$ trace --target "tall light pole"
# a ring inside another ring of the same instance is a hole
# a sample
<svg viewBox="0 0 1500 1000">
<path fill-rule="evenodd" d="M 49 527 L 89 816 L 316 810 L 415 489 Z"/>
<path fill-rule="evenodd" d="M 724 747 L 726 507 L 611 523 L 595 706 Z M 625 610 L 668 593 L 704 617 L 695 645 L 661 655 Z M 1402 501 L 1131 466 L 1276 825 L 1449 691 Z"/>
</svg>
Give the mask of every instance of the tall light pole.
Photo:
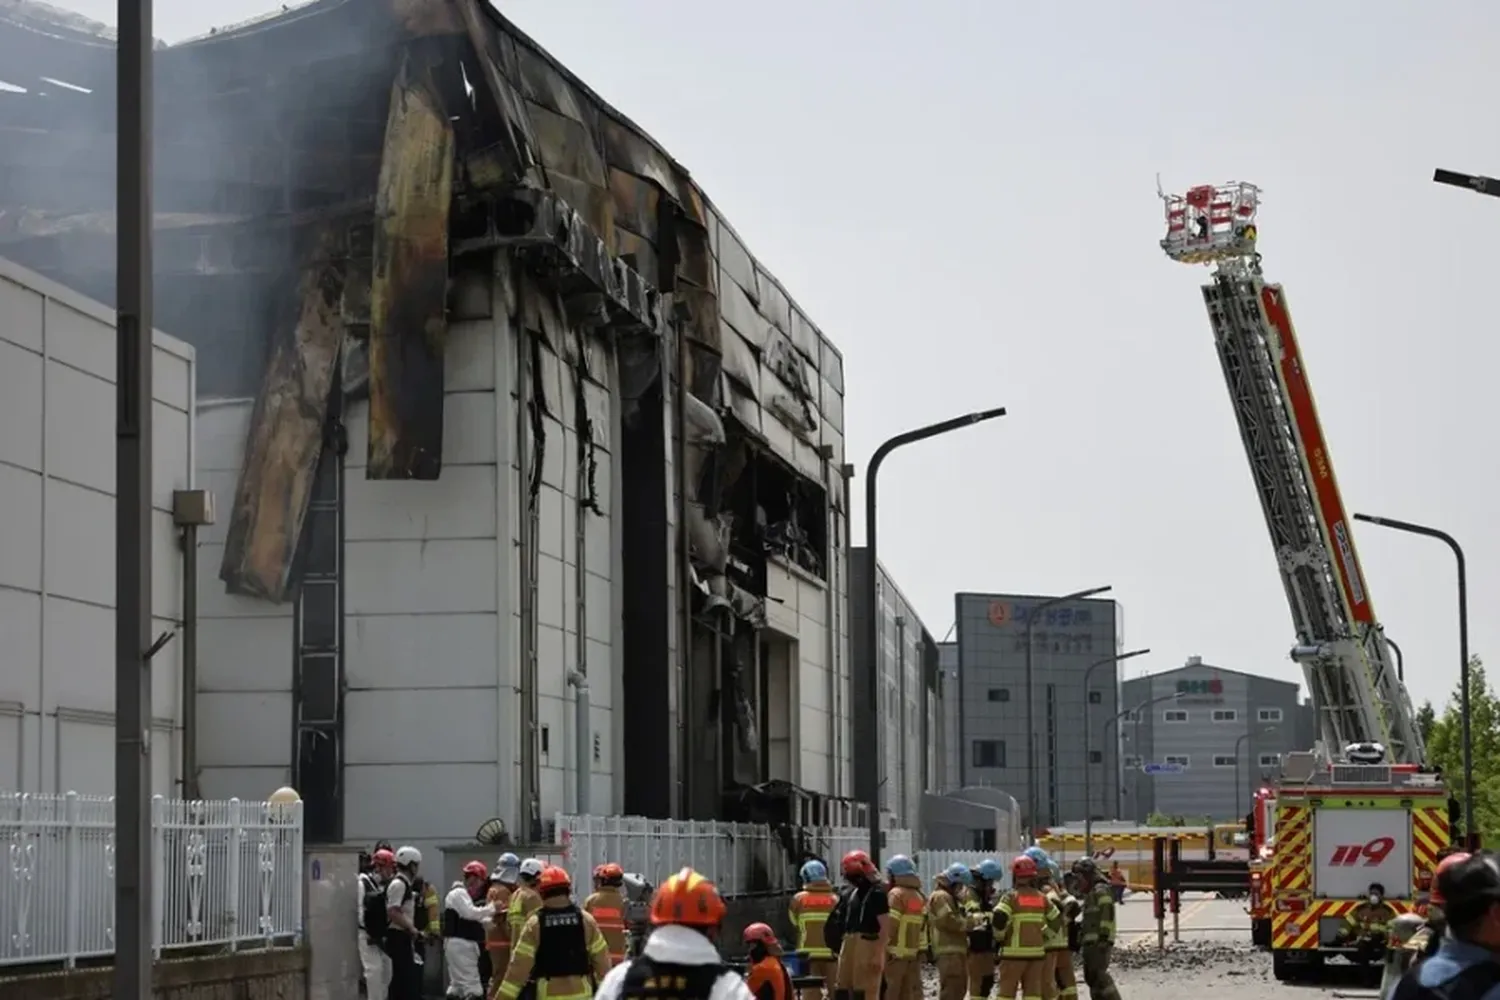
<svg viewBox="0 0 1500 1000">
<path fill-rule="evenodd" d="M 1138 745 L 1139 719 L 1139 713 L 1149 706 L 1166 701 L 1173 701 L 1182 697 L 1182 692 L 1172 692 L 1165 695 L 1158 696 L 1144 700 L 1132 708 L 1123 710 L 1117 713 L 1105 723 L 1104 729 L 1106 733 L 1124 717 L 1134 715 L 1136 724 L 1137 740 Z M 1140 766 L 1144 766 L 1144 758 L 1140 753 L 1140 749 L 1137 744 L 1134 749 L 1141 758 Z"/>
<path fill-rule="evenodd" d="M 1464 807 L 1465 827 L 1470 843 L 1476 837 L 1477 831 L 1474 813 L 1472 747 L 1470 720 L 1470 675 L 1465 554 L 1456 539 L 1448 533 L 1426 525 L 1384 517 L 1355 513 L 1354 520 L 1443 541 L 1452 552 L 1456 560 L 1460 655 L 1460 690 L 1462 765 L 1464 788 Z"/>
<path fill-rule="evenodd" d="M 1404 654 L 1400 646 L 1385 633 L 1382 628 L 1382 635 L 1384 635 L 1386 643 L 1392 650 L 1396 657 L 1398 678 L 1404 685 Z"/>
<path fill-rule="evenodd" d="M 1095 670 L 1105 665 L 1118 664 L 1125 660 L 1150 653 L 1150 648 L 1142 648 L 1097 660 L 1086 669 L 1084 677 L 1084 721 L 1085 743 L 1084 781 L 1085 801 L 1085 851 L 1091 856 L 1092 843 L 1091 839 L 1093 814 L 1091 793 L 1092 747 L 1090 684 L 1092 675 Z"/>
<path fill-rule="evenodd" d="M 1442 184 L 1469 189 L 1477 193 L 1496 197 L 1500 197 L 1500 180 L 1480 175 L 1470 175 L 1439 168 L 1434 171 L 1433 181 Z"/>
<path fill-rule="evenodd" d="M 877 580 L 879 569 L 877 542 L 877 490 L 879 469 L 888 455 L 900 447 L 1007 415 L 1003 407 L 971 413 L 908 431 L 888 439 L 877 448 L 870 461 L 865 480 L 865 528 L 868 565 L 863 588 L 863 604 L 866 614 L 864 629 L 867 662 L 853 671 L 853 763 L 855 771 L 856 797 L 868 803 L 871 859 L 879 863 L 880 837 L 879 789 L 880 785 L 879 713 L 878 702 L 880 655 Z"/>
<path fill-rule="evenodd" d="M 1025 629 L 1025 676 L 1026 724 L 1028 736 L 1027 769 L 1027 807 L 1026 828 L 1028 841 L 1034 843 L 1032 832 L 1037 824 L 1038 804 L 1037 792 L 1038 778 L 1037 742 L 1035 718 L 1033 649 L 1033 628 L 1041 613 L 1052 606 L 1074 600 L 1089 598 L 1112 590 L 1112 585 L 1103 585 L 1047 599 L 1028 609 Z"/>
<path fill-rule="evenodd" d="M 1240 771 L 1239 767 L 1240 749 L 1246 740 L 1258 735 L 1265 735 L 1276 730 L 1275 725 L 1248 731 L 1237 738 L 1234 751 L 1236 792 L 1235 797 L 1235 815 L 1240 817 L 1240 794 L 1243 788 L 1240 782 Z M 1247 763 L 1246 769 L 1247 777 L 1249 772 Z"/>
<path fill-rule="evenodd" d="M 152 926 L 150 832 L 152 687 L 149 661 L 152 617 L 152 526 L 151 522 L 153 362 L 151 144 L 152 128 L 153 0 L 119 0 L 117 11 L 117 120 L 116 289 L 117 339 L 115 639 L 115 891 L 113 1000 L 149 1000 L 152 996 Z"/>
</svg>

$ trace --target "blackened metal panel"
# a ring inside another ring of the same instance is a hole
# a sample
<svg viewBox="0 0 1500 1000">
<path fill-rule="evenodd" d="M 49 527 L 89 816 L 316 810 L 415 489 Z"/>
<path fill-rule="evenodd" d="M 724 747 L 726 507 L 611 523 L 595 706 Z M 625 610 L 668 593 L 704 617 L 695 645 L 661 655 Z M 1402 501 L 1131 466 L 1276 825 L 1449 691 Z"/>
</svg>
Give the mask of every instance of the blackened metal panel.
<svg viewBox="0 0 1500 1000">
<path fill-rule="evenodd" d="M 432 78 L 432 68 L 441 52 L 421 43 L 408 50 L 393 86 L 376 205 L 369 347 L 370 386 L 368 479 L 436 480 L 441 472 L 443 429 L 443 370 L 448 272 L 448 226 L 455 152 L 454 133 Z"/>
<path fill-rule="evenodd" d="M 334 258 L 335 236 L 325 229 L 303 271 L 299 292 L 300 308 L 290 334 L 277 338 L 253 415 L 243 465 L 232 508 L 220 576 L 230 592 L 280 602 L 285 599 L 322 449 L 330 394 L 334 382 L 343 332 L 340 307 L 344 279 L 343 262 Z"/>
</svg>

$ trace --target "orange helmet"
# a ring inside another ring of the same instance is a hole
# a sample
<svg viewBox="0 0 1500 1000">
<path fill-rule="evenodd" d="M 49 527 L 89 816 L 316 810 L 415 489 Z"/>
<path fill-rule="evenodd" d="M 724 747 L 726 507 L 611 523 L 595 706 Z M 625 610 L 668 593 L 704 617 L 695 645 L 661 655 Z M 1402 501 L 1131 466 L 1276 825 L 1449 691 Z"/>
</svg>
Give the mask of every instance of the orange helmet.
<svg viewBox="0 0 1500 1000">
<path fill-rule="evenodd" d="M 1035 878 L 1038 873 L 1036 861 L 1031 857 L 1023 854 L 1016 857 L 1011 864 L 1013 878 Z"/>
<path fill-rule="evenodd" d="M 720 925 L 726 913 L 725 903 L 713 883 L 690 868 L 684 868 L 670 877 L 656 889 L 651 902 L 650 920 L 653 925 L 673 924 L 701 928 L 712 928 Z"/>
<path fill-rule="evenodd" d="M 867 851 L 855 849 L 850 851 L 843 856 L 841 863 L 841 870 L 845 876 L 866 875 L 873 873 L 875 867 Z"/>
<path fill-rule="evenodd" d="M 612 862 L 607 862 L 596 866 L 593 872 L 593 877 L 603 883 L 613 885 L 623 881 L 624 873 L 622 868 L 619 864 Z"/>
<path fill-rule="evenodd" d="M 465 864 L 462 870 L 464 875 L 484 879 L 488 879 L 488 870 L 484 864 L 476 859 Z"/>
<path fill-rule="evenodd" d="M 1442 859 L 1435 869 L 1432 880 L 1432 887 L 1429 898 L 1429 903 L 1440 906 L 1446 905 L 1446 900 L 1442 891 L 1442 876 L 1446 871 L 1467 861 L 1471 858 L 1471 854 L 1464 852 L 1457 852 Z"/>
<path fill-rule="evenodd" d="M 759 943 L 769 947 L 775 946 L 779 943 L 774 932 L 770 926 L 764 923 L 752 923 L 745 928 L 743 935 L 743 941 L 747 946 Z"/>
<path fill-rule="evenodd" d="M 571 878 L 566 869 L 552 865 L 548 865 L 543 868 L 538 880 L 537 887 L 538 892 L 545 893 L 554 890 L 571 890 Z"/>
</svg>

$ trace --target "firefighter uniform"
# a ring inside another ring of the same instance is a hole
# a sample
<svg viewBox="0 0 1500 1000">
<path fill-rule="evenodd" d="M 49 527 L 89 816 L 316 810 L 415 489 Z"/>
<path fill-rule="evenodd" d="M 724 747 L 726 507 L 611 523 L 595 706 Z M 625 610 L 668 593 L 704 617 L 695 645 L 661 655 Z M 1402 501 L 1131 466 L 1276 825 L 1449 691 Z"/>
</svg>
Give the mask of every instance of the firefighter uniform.
<svg viewBox="0 0 1500 1000">
<path fill-rule="evenodd" d="M 921 957 L 927 948 L 926 903 L 919 876 L 911 859 L 904 855 L 893 855 L 887 863 L 887 874 L 890 879 L 889 906 L 894 926 L 887 950 L 883 995 L 886 1000 L 922 1000 Z"/>
<path fill-rule="evenodd" d="M 1012 871 L 1015 888 L 1004 892 L 994 907 L 992 919 L 995 937 L 1000 944 L 999 983 L 999 1000 L 1014 1000 L 1018 988 L 1025 1000 L 1042 1000 L 1043 974 L 1046 962 L 1047 924 L 1055 918 L 1058 910 L 1035 884 L 1039 868 L 1033 858 L 1022 855 L 1013 862 Z"/>
<path fill-rule="evenodd" d="M 1044 946 L 1046 953 L 1043 976 L 1042 991 L 1044 1000 L 1076 1000 L 1078 991 L 1069 944 L 1069 928 L 1078 911 L 1078 902 L 1059 884 L 1056 872 L 1051 872 L 1042 890 L 1056 909 L 1056 914 L 1050 914 L 1047 922 Z"/>
<path fill-rule="evenodd" d="M 970 1000 L 986 1000 L 993 988 L 995 981 L 995 943 L 988 900 L 984 898 L 984 888 L 979 885 L 966 885 L 961 903 L 968 920 L 968 928 L 966 964 L 968 987 Z"/>
<path fill-rule="evenodd" d="M 535 1000 L 588 1000 L 593 994 L 595 984 L 603 980 L 611 968 L 606 940 L 594 918 L 576 905 L 566 896 L 556 896 L 547 900 L 530 915 L 515 939 L 509 966 L 497 994 L 501 1000 L 516 1000 L 527 987 L 534 987 Z"/>
<path fill-rule="evenodd" d="M 793 897 L 789 909 L 790 920 L 797 933 L 795 951 L 807 960 L 808 975 L 822 978 L 831 993 L 837 981 L 837 960 L 825 937 L 825 926 L 831 912 L 837 901 L 837 896 L 828 878 L 826 868 L 820 861 L 809 861 L 800 870 L 805 887 Z M 800 1000 L 822 1000 L 822 990 L 818 987 L 809 987 L 800 991 Z"/>
<path fill-rule="evenodd" d="M 966 959 L 968 948 L 968 922 L 956 893 L 960 894 L 969 873 L 960 863 L 951 866 L 935 880 L 934 888 L 927 900 L 928 927 L 932 938 L 932 950 L 938 973 L 939 986 L 938 1000 L 965 1000 L 968 986 Z"/>
<path fill-rule="evenodd" d="M 617 965 L 624 961 L 626 955 L 625 902 L 618 888 L 605 884 L 588 896 L 583 905 L 583 910 L 593 916 L 606 940 L 611 965 Z"/>
<path fill-rule="evenodd" d="M 1340 936 L 1356 942 L 1374 939 L 1382 940 L 1387 936 L 1390 923 L 1399 913 L 1392 905 L 1383 899 L 1379 902 L 1364 901 L 1350 910 L 1346 917 Z"/>
<path fill-rule="evenodd" d="M 1100 876 L 1091 859 L 1082 859 L 1073 866 L 1086 887 L 1082 907 L 1081 930 L 1082 960 L 1085 982 L 1089 989 L 1091 1000 L 1120 1000 L 1118 989 L 1109 971 L 1109 966 L 1116 934 L 1115 905 L 1113 890 Z"/>
<path fill-rule="evenodd" d="M 495 880 L 488 888 L 486 900 L 494 909 L 495 917 L 487 927 L 485 947 L 491 963 L 489 977 L 492 997 L 504 978 L 510 957 L 510 936 L 508 911 L 514 887 Z"/>
<path fill-rule="evenodd" d="M 846 913 L 845 934 L 839 951 L 836 989 L 852 995 L 852 1000 L 878 1000 L 882 985 L 890 923 L 888 890 L 879 879 L 879 872 L 866 851 L 856 850 L 847 853 L 842 860 L 841 869 L 850 886 L 842 903 Z"/>
<path fill-rule="evenodd" d="M 507 911 L 507 920 L 511 942 L 517 941 L 521 932 L 528 920 L 540 907 L 542 903 L 541 897 L 535 888 L 523 883 L 512 891 Z M 514 947 L 510 958 L 514 959 Z"/>
</svg>

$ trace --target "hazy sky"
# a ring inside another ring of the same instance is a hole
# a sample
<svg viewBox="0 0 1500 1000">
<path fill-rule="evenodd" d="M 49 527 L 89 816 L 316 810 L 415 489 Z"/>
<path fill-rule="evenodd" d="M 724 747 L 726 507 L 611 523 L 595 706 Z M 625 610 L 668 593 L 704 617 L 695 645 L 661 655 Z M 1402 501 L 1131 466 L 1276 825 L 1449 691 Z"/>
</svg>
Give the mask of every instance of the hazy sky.
<svg viewBox="0 0 1500 1000">
<path fill-rule="evenodd" d="M 515 0 L 499 6 L 595 89 L 669 148 L 846 356 L 850 459 L 860 465 L 880 440 L 908 427 L 994 404 L 1011 408 L 1006 420 L 915 447 L 890 460 L 883 471 L 881 556 L 937 636 L 949 628 L 955 590 L 1058 592 L 1111 582 L 1124 609 L 1127 644 L 1154 648 L 1137 669 L 1167 670 L 1194 653 L 1225 667 L 1296 680 L 1290 619 L 1197 288 L 1207 274 L 1164 259 L 1155 175 L 1170 189 L 1240 178 L 1264 187 L 1261 242 L 1268 279 L 1284 282 L 1348 508 L 1442 525 L 1467 546 L 1474 652 L 1500 658 L 1500 522 L 1495 515 L 1500 429 L 1489 395 L 1500 367 L 1500 320 L 1485 288 L 1500 264 L 1500 201 L 1430 183 L 1434 166 L 1500 175 L 1500 130 L 1494 128 L 1500 5 L 1483 0 L 1266 2 L 1022 3 L 1005 0 L 763 0 L 755 5 L 654 0 Z M 1406 651 L 1413 699 L 1445 699 L 1456 679 L 1458 656 L 1453 560 L 1438 544 L 1361 525 L 1356 535 L 1378 616 Z M 173 41 L 271 8 L 255 0 L 157 0 L 157 35 Z M 112 23 L 115 0 L 73 0 L 67 6 Z"/>
</svg>

